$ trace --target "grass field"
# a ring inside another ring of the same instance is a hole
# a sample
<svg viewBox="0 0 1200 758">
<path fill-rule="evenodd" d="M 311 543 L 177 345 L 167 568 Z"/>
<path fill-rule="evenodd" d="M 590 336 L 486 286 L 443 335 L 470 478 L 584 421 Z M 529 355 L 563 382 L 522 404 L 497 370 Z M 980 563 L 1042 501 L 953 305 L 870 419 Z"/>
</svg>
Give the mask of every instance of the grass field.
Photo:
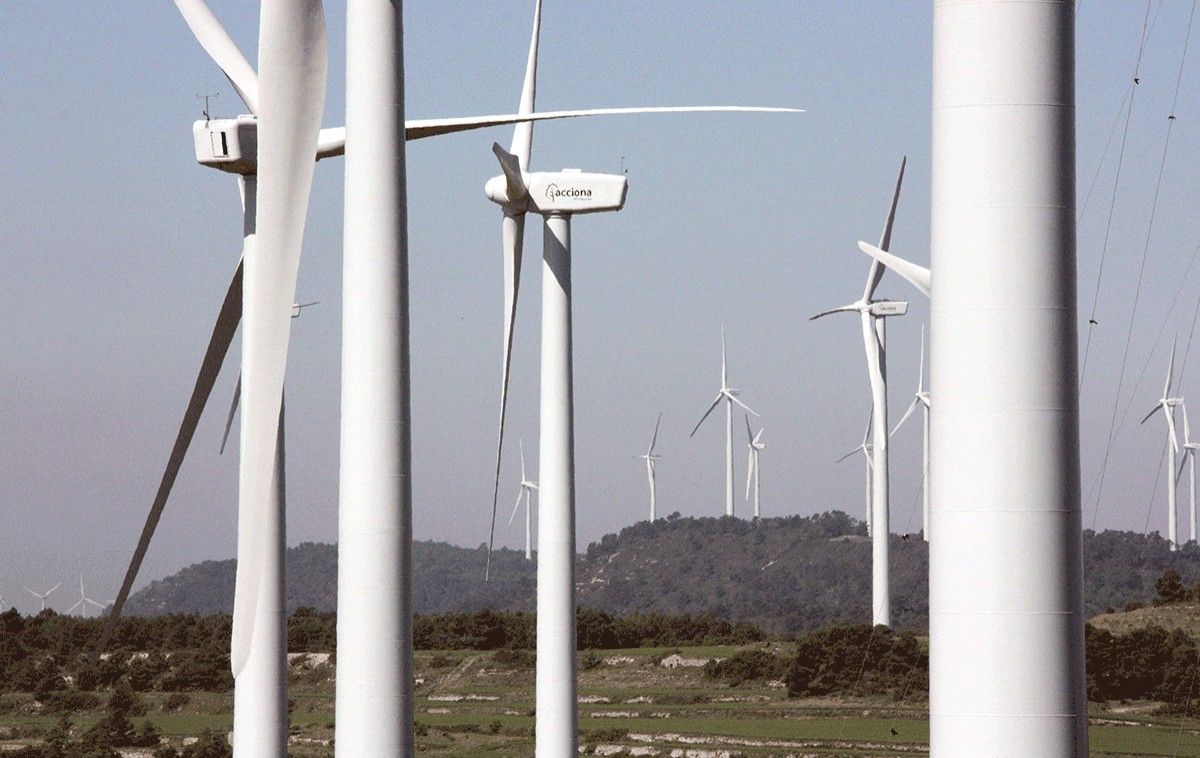
<svg viewBox="0 0 1200 758">
<path fill-rule="evenodd" d="M 581 657 L 579 731 L 586 754 L 685 756 L 907 756 L 927 753 L 928 721 L 924 703 L 896 703 L 883 700 L 789 699 L 778 682 L 730 687 L 706 678 L 699 668 L 664 669 L 657 663 L 670 649 L 634 649 Z M 528 660 L 499 663 L 491 652 L 419 652 L 416 718 L 418 753 L 437 756 L 530 756 L 533 744 L 533 670 Z M 1094 709 L 1089 730 L 1093 756 L 1157 755 L 1162 756 L 1200 755 L 1200 723 L 1156 716 L 1156 704 L 1141 703 Z M 333 716 L 333 669 L 325 663 L 312 668 L 293 666 L 290 693 L 293 702 L 291 755 L 297 756 L 332 756 Z M 230 729 L 231 694 L 192 693 L 182 709 L 164 713 L 165 693 L 145 694 L 146 715 L 175 746 L 207 729 L 224 732 Z M 57 720 L 55 715 L 40 713 L 31 696 L 8 696 L 0 716 L 0 749 L 34 742 Z M 733 648 L 683 648 L 686 658 L 728 657 Z M 100 716 L 98 711 L 74 716 L 80 729 Z"/>
</svg>

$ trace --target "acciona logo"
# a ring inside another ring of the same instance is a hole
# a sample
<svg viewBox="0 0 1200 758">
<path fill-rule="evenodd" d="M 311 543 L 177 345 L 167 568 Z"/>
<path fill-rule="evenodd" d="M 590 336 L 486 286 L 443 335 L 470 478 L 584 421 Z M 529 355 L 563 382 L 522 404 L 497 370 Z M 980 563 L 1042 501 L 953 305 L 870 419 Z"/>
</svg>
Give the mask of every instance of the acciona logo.
<svg viewBox="0 0 1200 758">
<path fill-rule="evenodd" d="M 590 199 L 592 196 L 592 190 L 585 188 L 573 188 L 569 187 L 563 188 L 554 183 L 547 185 L 546 192 L 546 196 L 547 200 L 552 201 L 563 199 Z"/>
</svg>

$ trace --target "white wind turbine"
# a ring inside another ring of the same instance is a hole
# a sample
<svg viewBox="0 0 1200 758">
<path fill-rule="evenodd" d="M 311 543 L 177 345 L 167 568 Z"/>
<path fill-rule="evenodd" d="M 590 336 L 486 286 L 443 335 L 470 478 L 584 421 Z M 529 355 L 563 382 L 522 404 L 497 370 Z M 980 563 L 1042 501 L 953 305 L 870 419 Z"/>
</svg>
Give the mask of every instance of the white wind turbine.
<svg viewBox="0 0 1200 758">
<path fill-rule="evenodd" d="M 502 241 L 505 278 L 503 354 L 495 484 L 485 580 L 490 574 L 491 547 L 493 543 L 514 322 L 518 298 L 525 213 L 534 212 L 544 216 L 542 296 L 538 562 L 537 594 L 536 755 L 547 757 L 574 755 L 577 749 L 574 456 L 570 223 L 575 214 L 619 211 L 624 205 L 628 178 L 569 169 L 556 172 L 529 172 L 533 127 L 520 123 L 515 130 L 510 152 L 493 143 L 492 149 L 503 171 L 484 186 L 487 197 L 503 208 Z M 521 113 L 532 111 L 535 97 L 537 52 L 541 2 L 535 4 L 534 27 L 520 103 Z M 621 112 L 653 112 L 721 110 L 787 110 L 728 107 L 625 109 Z"/>
<path fill-rule="evenodd" d="M 925 343 L 924 334 L 924 329 L 922 326 L 918 384 L 913 400 L 899 421 L 892 430 L 890 434 L 894 435 L 919 405 L 922 410 L 923 431 L 922 448 L 923 539 L 928 542 L 930 538 L 930 504 L 929 481 L 929 446 L 930 442 L 929 429 L 930 395 L 924 388 Z"/>
<path fill-rule="evenodd" d="M 696 432 L 717 406 L 724 400 L 726 415 L 726 447 L 725 451 L 726 499 L 726 516 L 734 517 L 734 475 L 733 436 L 733 404 L 737 404 L 750 414 L 756 416 L 760 415 L 738 398 L 740 390 L 730 387 L 728 377 L 725 336 L 724 328 L 722 329 L 721 378 L 721 386 L 714 400 L 693 429 L 690 436 L 694 436 Z"/>
<path fill-rule="evenodd" d="M 86 612 L 88 604 L 95 606 L 98 612 L 102 611 L 105 606 L 99 602 L 87 597 L 84 588 L 84 582 L 82 574 L 80 574 L 80 600 L 78 601 L 66 611 L 67 615 L 73 613 L 76 609 L 80 610 L 81 616 L 86 618 Z"/>
<path fill-rule="evenodd" d="M 752 484 L 754 497 L 753 518 L 756 522 L 761 517 L 760 498 L 760 464 L 759 459 L 761 451 L 765 449 L 765 444 L 760 440 L 765 429 L 761 428 L 756 435 L 751 430 L 748 414 L 745 419 L 748 443 L 748 457 L 746 491 L 746 500 L 750 499 Z"/>
<path fill-rule="evenodd" d="M 871 535 L 872 503 L 872 447 L 870 441 L 873 413 L 869 413 L 868 419 L 860 445 L 839 458 L 835 463 L 840 463 L 850 458 L 856 453 L 861 452 L 864 458 L 865 484 L 865 522 L 869 536 Z"/>
<path fill-rule="evenodd" d="M 521 479 L 518 497 L 508 523 L 511 527 L 523 499 L 525 503 L 525 556 L 527 560 L 533 560 L 532 533 L 532 510 L 531 501 L 532 495 L 538 488 L 536 483 L 528 478 L 523 450 L 523 441 L 519 441 L 521 468 Z"/>
<path fill-rule="evenodd" d="M 1200 442 L 1192 441 L 1190 437 L 1190 427 L 1187 412 L 1186 404 L 1181 402 L 1184 424 L 1183 460 L 1175 477 L 1177 481 L 1182 475 L 1185 464 L 1189 467 L 1189 513 L 1190 517 L 1189 528 L 1189 541 L 1197 542 L 1197 509 L 1196 470 L 1195 453 L 1200 446 Z"/>
<path fill-rule="evenodd" d="M 1184 403 L 1181 398 L 1171 397 L 1175 354 L 1175 346 L 1173 342 L 1162 396 L 1156 405 L 1142 420 L 1142 425 L 1157 413 L 1162 412 L 1166 421 L 1168 464 L 1167 490 L 1168 500 L 1168 539 L 1170 550 L 1174 551 L 1178 549 L 1177 511 L 1177 489 L 1176 458 L 1179 448 L 1174 420 L 1174 409 Z"/>
<path fill-rule="evenodd" d="M 61 581 L 45 592 L 43 593 L 39 593 L 25 586 L 25 590 L 40 600 L 40 610 L 42 611 L 46 610 L 46 598 L 61 586 Z"/>
<path fill-rule="evenodd" d="M 872 396 L 873 419 L 872 438 L 872 515 L 871 519 L 872 547 L 872 610 L 873 624 L 890 625 L 889 552 L 889 484 L 887 439 L 888 435 L 886 379 L 886 318 L 906 314 L 907 301 L 877 301 L 872 298 L 884 272 L 883 264 L 872 260 L 862 297 L 856 302 L 815 315 L 809 320 L 815 320 L 831 314 L 846 312 L 859 314 Z M 906 160 L 902 159 L 893 195 L 880 240 L 879 248 L 886 250 L 889 246 Z"/>
<path fill-rule="evenodd" d="M 411 748 L 410 648 L 393 644 L 412 610 L 399 591 L 407 580 L 410 538 L 403 524 L 411 502 L 395 483 L 408 481 L 403 141 L 505 124 L 669 109 L 629 109 L 628 107 L 404 121 L 399 6 L 353 3 L 347 8 L 347 121 L 357 121 L 358 138 L 348 154 L 345 128 L 319 129 L 325 77 L 324 15 L 319 0 L 265 0 L 260 25 L 260 78 L 202 0 L 176 0 L 177 7 L 203 48 L 223 71 L 251 113 L 230 120 L 206 118 L 193 125 L 197 161 L 238 176 L 242 195 L 246 291 L 239 263 L 225 298 L 153 504 L 99 647 L 108 644 L 244 310 L 243 377 L 251 408 L 243 418 L 239 521 L 257 539 L 240 540 L 232 659 L 236 673 L 245 668 L 251 639 L 272 638 L 273 697 L 260 716 L 276 723 L 256 747 L 235 746 L 236 753 L 283 754 L 282 637 L 270 629 L 252 635 L 261 593 L 248 582 L 271 579 L 277 599 L 267 598 L 272 617 L 282 606 L 282 573 L 263 565 L 273 551 L 259 549 L 282 539 L 281 495 L 273 490 L 274 467 L 266 462 L 278 455 L 275 409 L 282 410 L 282 374 L 287 342 L 286 304 L 291 304 L 313 160 L 347 154 L 342 426 L 378 430 L 378 434 L 343 434 L 340 507 L 339 638 L 343 651 L 337 739 L 344 750 L 366 745 L 390 755 Z M 369 585 L 397 592 L 385 605 L 356 590 Z M 236 733 L 260 733 L 243 718 Z M 244 370 L 260 363 L 262 381 Z"/>
<path fill-rule="evenodd" d="M 656 443 L 662 414 L 660 413 L 657 420 L 652 437 L 646 453 L 638 457 L 646 461 L 646 467 L 650 497 L 649 521 L 654 522 L 656 518 L 656 483 L 655 474 L 657 461 L 661 459 L 661 455 L 655 454 Z"/>
<path fill-rule="evenodd" d="M 504 312 L 501 387 L 491 531 L 489 538 L 488 565 L 485 569 L 485 580 L 490 574 L 490 546 L 493 542 L 498 499 L 512 348 L 522 262 L 525 215 L 531 211 L 548 217 L 549 201 L 560 203 L 568 199 L 564 196 L 543 199 L 546 191 L 558 190 L 554 173 L 527 175 L 531 154 L 533 121 L 543 118 L 531 118 L 515 125 L 512 142 L 507 153 L 496 143 L 492 146 L 504 173 L 490 180 L 485 188 L 486 195 L 502 209 L 502 239 L 504 282 Z M 586 116 L 662 113 L 726 112 L 802 112 L 788 108 L 728 106 L 661 106 L 546 113 L 545 118 L 558 118 L 565 114 Z M 538 48 L 542 0 L 536 0 L 532 35 L 518 111 L 517 120 L 534 113 Z M 613 209 L 600 206 L 609 199 L 597 197 L 590 202 L 577 195 L 571 213 L 595 212 Z M 575 171 L 565 170 L 568 180 L 582 179 Z M 537 186 L 526 186 L 522 177 L 534 179 Z M 610 177 L 610 189 L 615 190 L 617 177 Z M 728 492 L 732 503 L 732 482 Z M 574 182 L 574 190 L 582 189 Z"/>
</svg>

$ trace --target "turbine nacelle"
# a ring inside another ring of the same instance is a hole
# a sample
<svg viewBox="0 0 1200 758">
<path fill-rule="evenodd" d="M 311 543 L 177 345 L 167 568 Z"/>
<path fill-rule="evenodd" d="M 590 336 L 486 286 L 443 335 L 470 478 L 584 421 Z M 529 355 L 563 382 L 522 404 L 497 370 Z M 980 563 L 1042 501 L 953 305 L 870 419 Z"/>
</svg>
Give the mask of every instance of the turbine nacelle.
<svg viewBox="0 0 1200 758">
<path fill-rule="evenodd" d="M 577 169 L 565 169 L 557 172 L 534 172 L 506 173 L 492 178 L 485 184 L 485 192 L 489 199 L 514 212 L 535 212 L 543 215 L 592 213 L 621 210 L 625 202 L 628 187 L 627 176 L 583 172 Z"/>
<path fill-rule="evenodd" d="M 229 119 L 197 120 L 193 125 L 196 159 L 202 165 L 242 176 L 251 176 L 257 173 L 257 118 L 251 115 L 244 115 Z"/>
</svg>

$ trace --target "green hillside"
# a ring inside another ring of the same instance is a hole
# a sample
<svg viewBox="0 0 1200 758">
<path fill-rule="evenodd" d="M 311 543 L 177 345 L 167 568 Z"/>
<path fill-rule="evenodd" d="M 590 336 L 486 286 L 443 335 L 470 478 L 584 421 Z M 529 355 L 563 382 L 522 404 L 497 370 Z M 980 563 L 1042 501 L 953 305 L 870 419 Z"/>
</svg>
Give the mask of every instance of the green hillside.
<svg viewBox="0 0 1200 758">
<path fill-rule="evenodd" d="M 860 623 L 869 621 L 870 547 L 863 524 L 842 512 L 814 516 L 764 519 L 759 523 L 727 518 L 681 518 L 676 515 L 658 521 L 637 523 L 588 546 L 578 563 L 578 604 L 620 614 L 641 611 L 672 613 L 709 612 L 720 617 L 755 622 L 768 631 L 786 633 L 816 629 L 838 621 Z M 414 544 L 414 601 L 416 613 L 477 610 L 486 607 L 502 610 L 534 610 L 536 569 L 519 551 L 499 550 L 494 557 L 491 582 L 481 581 L 486 551 L 423 540 Z M 1088 617 L 1154 596 L 1154 582 L 1167 568 L 1174 568 L 1189 585 L 1200 579 L 1200 550 L 1193 543 L 1173 554 L 1158 535 L 1084 531 L 1085 604 Z M 234 560 L 206 561 L 154 582 L 132 596 L 126 609 L 132 614 L 230 612 L 233 600 Z M 918 537 L 892 536 L 892 616 L 897 627 L 921 629 L 927 625 L 927 545 Z M 336 604 L 336 546 L 306 543 L 287 550 L 288 611 L 303 606 L 332 611 Z"/>
</svg>

